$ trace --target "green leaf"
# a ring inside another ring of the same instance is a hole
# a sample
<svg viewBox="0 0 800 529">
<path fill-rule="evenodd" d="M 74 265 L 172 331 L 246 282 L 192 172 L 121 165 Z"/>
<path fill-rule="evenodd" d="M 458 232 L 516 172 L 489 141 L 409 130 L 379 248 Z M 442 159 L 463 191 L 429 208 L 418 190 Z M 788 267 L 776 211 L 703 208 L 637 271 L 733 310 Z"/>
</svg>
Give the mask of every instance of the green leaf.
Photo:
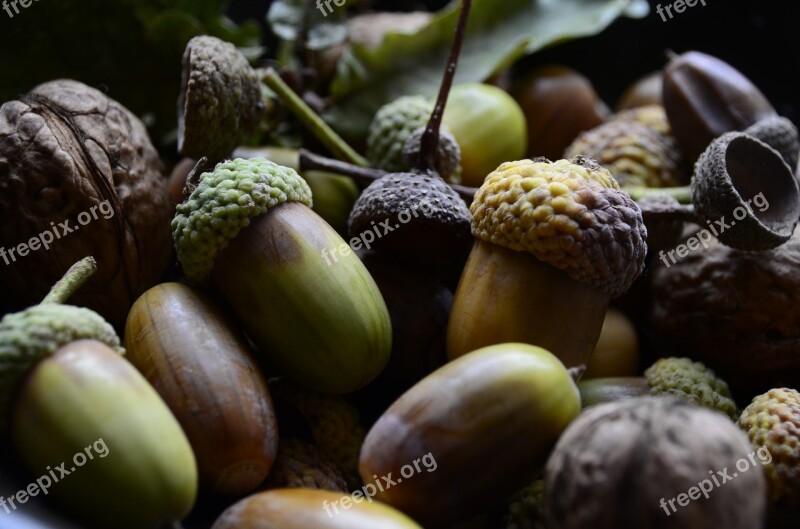
<svg viewBox="0 0 800 529">
<path fill-rule="evenodd" d="M 355 45 L 342 57 L 331 90 L 335 101 L 323 117 L 350 141 L 361 142 L 374 115 L 381 106 L 403 95 L 435 96 L 442 78 L 455 30 L 460 2 L 455 2 L 439 13 L 426 27 L 413 34 L 389 34 L 380 46 L 373 48 Z M 642 16 L 643 0 L 484 0 L 474 0 L 456 76 L 456 83 L 482 81 L 525 55 L 566 40 L 597 34 L 620 16 Z"/>
<path fill-rule="evenodd" d="M 296 41 L 303 25 L 306 24 L 308 28 L 306 47 L 312 50 L 322 50 L 336 45 L 344 41 L 347 36 L 347 27 L 345 21 L 345 8 L 336 8 L 335 4 L 330 4 L 332 11 L 328 11 L 324 6 L 319 10 L 314 0 L 277 0 L 272 3 L 267 18 L 273 31 L 279 38 L 289 41 Z"/>
</svg>

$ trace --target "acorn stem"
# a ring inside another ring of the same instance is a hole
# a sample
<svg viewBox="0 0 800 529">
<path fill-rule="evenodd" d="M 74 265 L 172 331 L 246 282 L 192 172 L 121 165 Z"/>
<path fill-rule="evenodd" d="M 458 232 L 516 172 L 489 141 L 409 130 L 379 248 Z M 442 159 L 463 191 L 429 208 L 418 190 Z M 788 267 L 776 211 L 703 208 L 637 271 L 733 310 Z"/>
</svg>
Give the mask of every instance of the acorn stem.
<svg viewBox="0 0 800 529">
<path fill-rule="evenodd" d="M 462 0 L 462 7 L 457 25 L 453 44 L 451 48 L 447 64 L 438 95 L 436 104 L 420 141 L 420 153 L 417 168 L 424 172 L 433 169 L 436 165 L 437 148 L 439 143 L 439 131 L 448 97 L 454 78 L 465 34 L 472 3 L 472 0 Z"/>
<path fill-rule="evenodd" d="M 70 296 L 83 286 L 86 282 L 95 272 L 97 268 L 96 260 L 92 256 L 88 256 L 73 264 L 65 274 L 51 289 L 42 302 L 42 304 L 64 304 Z"/>
<path fill-rule="evenodd" d="M 301 173 L 305 171 L 315 170 L 328 172 L 350 177 L 360 185 L 366 186 L 389 173 L 382 170 L 359 166 L 325 157 L 311 152 L 305 149 L 299 149 L 299 169 Z M 447 184 L 456 191 L 463 200 L 469 204 L 471 203 L 478 188 L 449 183 Z"/>
<path fill-rule="evenodd" d="M 358 153 L 350 146 L 317 114 L 286 84 L 274 68 L 269 67 L 261 71 L 262 80 L 270 89 L 274 91 L 286 106 L 334 155 L 343 160 L 362 167 L 368 167 L 368 161 Z"/>
<path fill-rule="evenodd" d="M 671 196 L 677 200 L 680 204 L 692 204 L 692 190 L 690 186 L 682 186 L 678 187 L 665 187 L 661 188 L 639 187 L 626 187 L 622 189 L 629 194 L 634 201 L 639 201 L 646 196 L 661 195 L 666 195 Z"/>
</svg>

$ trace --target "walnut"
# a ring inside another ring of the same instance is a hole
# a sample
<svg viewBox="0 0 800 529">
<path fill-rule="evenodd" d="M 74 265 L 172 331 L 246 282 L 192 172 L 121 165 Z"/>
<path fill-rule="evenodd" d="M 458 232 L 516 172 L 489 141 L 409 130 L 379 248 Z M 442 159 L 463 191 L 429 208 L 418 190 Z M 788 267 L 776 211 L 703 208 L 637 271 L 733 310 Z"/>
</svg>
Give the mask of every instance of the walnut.
<svg viewBox="0 0 800 529">
<path fill-rule="evenodd" d="M 38 303 L 72 263 L 88 255 L 96 256 L 98 272 L 69 302 L 93 308 L 118 328 L 123 324 L 131 305 L 138 295 L 158 281 L 165 270 L 171 252 L 170 217 L 167 190 L 160 160 L 141 121 L 120 104 L 93 88 L 72 80 L 55 80 L 38 86 L 17 100 L 7 102 L 0 107 L 0 289 L 14 309 Z"/>
</svg>

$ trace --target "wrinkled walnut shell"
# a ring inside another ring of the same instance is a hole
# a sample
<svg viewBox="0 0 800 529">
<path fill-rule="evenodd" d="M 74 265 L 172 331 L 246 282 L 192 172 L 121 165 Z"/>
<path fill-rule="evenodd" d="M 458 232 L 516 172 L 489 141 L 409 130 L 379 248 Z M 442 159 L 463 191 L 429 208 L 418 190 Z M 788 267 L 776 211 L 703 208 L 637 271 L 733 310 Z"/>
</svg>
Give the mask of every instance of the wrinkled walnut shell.
<svg viewBox="0 0 800 529">
<path fill-rule="evenodd" d="M 48 232 L 53 240 L 46 249 L 39 238 L 39 249 L 1 263 L 0 288 L 17 309 L 39 302 L 71 264 L 88 255 L 97 256 L 98 272 L 69 302 L 90 307 L 119 328 L 136 297 L 159 280 L 167 265 L 171 247 L 168 198 L 160 160 L 141 121 L 121 105 L 97 90 L 72 80 L 58 80 L 39 85 L 27 94 L 0 107 L 0 246 L 7 251 Z M 64 222 L 74 231 L 65 233 L 58 227 L 59 238 L 52 231 Z"/>
</svg>

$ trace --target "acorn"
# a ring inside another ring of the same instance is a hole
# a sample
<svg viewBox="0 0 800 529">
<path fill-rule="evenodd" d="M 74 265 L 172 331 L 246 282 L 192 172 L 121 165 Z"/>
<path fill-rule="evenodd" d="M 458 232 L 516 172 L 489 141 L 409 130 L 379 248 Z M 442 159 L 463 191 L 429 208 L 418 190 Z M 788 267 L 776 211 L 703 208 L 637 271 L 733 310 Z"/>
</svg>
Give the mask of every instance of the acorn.
<svg viewBox="0 0 800 529">
<path fill-rule="evenodd" d="M 616 376 L 633 376 L 639 372 L 639 343 L 635 327 L 629 318 L 616 308 L 610 307 L 605 316 L 598 341 L 583 374 L 583 379 Z"/>
<path fill-rule="evenodd" d="M 224 496 L 239 496 L 253 491 L 267 477 L 278 450 L 278 427 L 270 394 L 247 342 L 226 315 L 204 295 L 189 286 L 177 283 L 165 283 L 149 289 L 133 305 L 126 324 L 124 342 L 130 362 L 147 378 L 175 415 L 188 438 L 196 457 L 201 483 L 208 490 Z"/>
<path fill-rule="evenodd" d="M 530 480 L 534 473 L 541 469 L 551 448 L 567 424 L 578 415 L 580 408 L 579 393 L 568 370 L 553 354 L 539 347 L 516 343 L 489 346 L 472 352 L 439 368 L 404 393 L 376 422 L 367 435 L 360 457 L 360 472 L 365 484 L 377 482 L 380 476 L 389 476 L 390 482 L 380 481 L 382 490 L 377 491 L 376 498 L 401 510 L 428 526 L 446 526 L 479 513 L 506 497 Z M 492 462 L 476 470 L 475 462 Z"/>
<path fill-rule="evenodd" d="M 711 527 L 723 527 L 731 529 L 760 529 L 764 527 L 766 488 L 764 476 L 746 436 L 727 418 L 717 413 L 668 397 L 641 397 L 597 406 L 582 413 L 561 436 L 546 465 L 544 491 L 546 526 L 564 529 L 615 529 L 623 527 L 656 527 L 670 529 L 703 529 Z"/>
<path fill-rule="evenodd" d="M 211 529 L 407 529 L 423 529 L 406 515 L 391 507 L 363 495 L 354 493 L 351 497 L 338 492 L 299 488 L 294 489 L 277 489 L 259 493 L 243 499 L 225 510 L 215 522 Z"/>
<path fill-rule="evenodd" d="M 193 506 L 197 489 L 197 468 L 191 447 L 179 424 L 157 393 L 137 370 L 121 356 L 123 350 L 112 327 L 95 313 L 86 309 L 61 304 L 94 270 L 94 260 L 88 259 L 78 263 L 39 305 L 5 317 L 0 322 L 1 403 L 4 408 L 2 429 L 9 428 L 14 447 L 37 480 L 38 491 L 51 496 L 83 523 L 99 528 L 148 529 L 184 518 Z"/>
<path fill-rule="evenodd" d="M 501 89 L 491 85 L 478 83 L 467 83 L 454 86 L 448 96 L 443 119 L 444 125 L 456 139 L 461 150 L 462 184 L 469 186 L 480 186 L 487 174 L 503 162 L 524 157 L 527 149 L 527 128 L 525 115 L 517 102 L 507 93 Z"/>
<path fill-rule="evenodd" d="M 712 141 L 726 132 L 741 131 L 763 119 L 777 115 L 774 108 L 764 95 L 750 80 L 728 63 L 710 55 L 696 51 L 690 51 L 672 59 L 665 69 L 663 76 L 663 101 L 675 138 L 689 161 L 693 163 Z"/>
<path fill-rule="evenodd" d="M 784 117 L 778 116 L 771 116 L 763 119 L 753 124 L 743 132 L 762 141 L 780 153 L 787 165 L 793 170 L 797 168 L 800 155 L 800 139 L 797 127 L 791 121 Z"/>
<path fill-rule="evenodd" d="M 662 96 L 663 74 L 661 71 L 655 71 L 638 79 L 628 87 L 618 101 L 615 108 L 618 113 L 626 110 L 649 105 L 662 105 Z"/>
<path fill-rule="evenodd" d="M 487 177 L 471 205 L 473 234 L 476 240 L 457 288 L 449 321 L 447 342 L 448 356 L 453 359 L 485 345 L 514 341 L 538 345 L 550 351 L 569 367 L 585 364 L 597 342 L 609 301 L 625 292 L 644 268 L 646 230 L 638 206 L 622 191 L 608 170 L 583 157 L 577 157 L 570 161 L 526 160 L 505 163 Z M 565 322 L 576 322 L 565 328 Z"/>
<path fill-rule="evenodd" d="M 558 159 L 581 132 L 597 127 L 605 121 L 611 112 L 597 94 L 589 79 L 573 69 L 559 65 L 547 65 L 539 68 L 524 75 L 515 81 L 510 92 L 524 112 L 527 124 L 528 155 L 534 157 L 542 156 L 551 159 Z"/>
<path fill-rule="evenodd" d="M 612 377 L 581 380 L 578 385 L 581 392 L 582 406 L 588 406 L 637 396 L 652 395 L 668 395 L 684 401 L 718 411 L 735 421 L 738 417 L 738 409 L 726 382 L 703 364 L 687 358 L 669 357 L 658 360 L 644 372 L 644 377 Z"/>
<path fill-rule="evenodd" d="M 178 207 L 172 226 L 179 260 L 187 277 L 194 282 L 211 286 L 232 307 L 250 338 L 281 372 L 311 389 L 325 393 L 338 394 L 354 391 L 374 379 L 387 363 L 391 345 L 391 330 L 388 312 L 377 286 L 364 266 L 339 235 L 312 210 L 310 188 L 295 171 L 260 158 L 236 159 L 218 164 L 212 172 L 203 173 L 188 199 Z"/>
</svg>

